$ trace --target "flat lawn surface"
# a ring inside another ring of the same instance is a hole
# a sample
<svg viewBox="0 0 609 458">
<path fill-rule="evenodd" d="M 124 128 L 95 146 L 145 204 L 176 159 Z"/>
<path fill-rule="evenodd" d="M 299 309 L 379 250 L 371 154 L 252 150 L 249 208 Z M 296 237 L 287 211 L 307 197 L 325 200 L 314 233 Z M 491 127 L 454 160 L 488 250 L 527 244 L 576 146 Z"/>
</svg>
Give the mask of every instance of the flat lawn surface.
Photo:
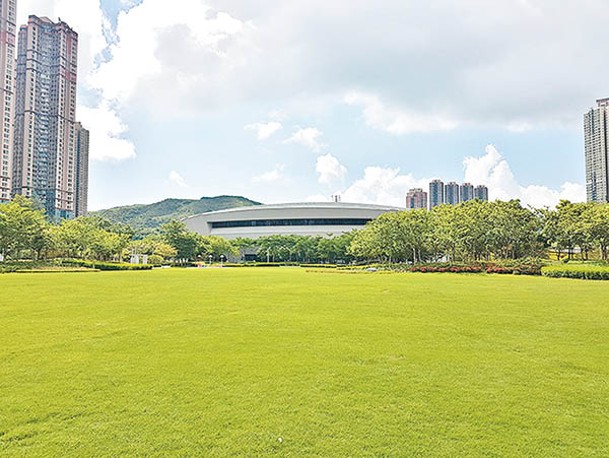
<svg viewBox="0 0 609 458">
<path fill-rule="evenodd" d="M 307 456 L 609 456 L 609 283 L 535 277 L 449 274 L 371 274 L 259 268 L 255 269 L 205 269 L 132 272 L 10 274 L 0 276 L 0 456 Z"/>
</svg>

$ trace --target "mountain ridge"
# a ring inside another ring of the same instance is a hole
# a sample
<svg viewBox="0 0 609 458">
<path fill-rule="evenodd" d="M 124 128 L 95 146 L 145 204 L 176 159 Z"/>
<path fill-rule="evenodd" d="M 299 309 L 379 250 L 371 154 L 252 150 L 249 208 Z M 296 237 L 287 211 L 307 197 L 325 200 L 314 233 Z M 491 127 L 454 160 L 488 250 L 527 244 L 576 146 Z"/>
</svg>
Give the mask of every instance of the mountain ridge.
<svg viewBox="0 0 609 458">
<path fill-rule="evenodd" d="M 196 214 L 245 206 L 261 205 L 261 203 L 241 196 L 222 195 L 213 197 L 202 197 L 198 199 L 189 199 L 169 198 L 150 204 L 136 204 L 121 206 L 90 212 L 90 216 L 99 216 L 115 223 L 128 224 L 140 235 L 144 236 L 155 232 L 164 224 L 172 220 L 185 218 Z"/>
</svg>

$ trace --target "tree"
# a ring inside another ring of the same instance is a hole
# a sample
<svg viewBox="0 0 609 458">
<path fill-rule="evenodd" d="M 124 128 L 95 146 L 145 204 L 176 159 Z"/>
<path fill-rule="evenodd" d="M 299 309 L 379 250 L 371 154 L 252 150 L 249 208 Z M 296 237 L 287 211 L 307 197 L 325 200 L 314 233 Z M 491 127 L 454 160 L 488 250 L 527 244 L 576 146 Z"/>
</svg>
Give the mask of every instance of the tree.
<svg viewBox="0 0 609 458">
<path fill-rule="evenodd" d="M 583 219 L 585 223 L 588 234 L 592 243 L 599 248 L 601 259 L 606 261 L 608 258 L 609 244 L 609 204 L 605 203 L 597 203 L 593 204 L 589 204 L 583 215 Z"/>
<path fill-rule="evenodd" d="M 435 260 L 445 257 L 454 261 L 457 257 L 457 249 L 459 241 L 458 226 L 457 224 L 459 216 L 459 212 L 457 206 L 449 205 L 440 205 L 435 207 L 431 210 L 433 233 L 431 237 L 430 245 L 431 251 Z"/>
<path fill-rule="evenodd" d="M 98 217 L 90 217 L 86 216 L 68 220 L 62 220 L 59 224 L 52 226 L 50 231 L 53 249 L 56 255 L 63 257 L 68 257 L 81 259 L 110 260 L 114 258 L 120 259 L 123 251 L 129 243 L 130 235 L 123 232 L 124 227 L 115 227 Z M 110 229 L 115 229 L 120 232 L 114 232 Z"/>
<path fill-rule="evenodd" d="M 588 210 L 592 204 L 580 203 L 572 203 L 566 200 L 561 200 L 555 210 L 546 210 L 541 213 L 543 217 L 543 226 L 542 233 L 546 239 L 547 243 L 556 250 L 558 258 L 560 259 L 562 251 L 566 249 L 568 258 L 572 259 L 574 247 L 579 247 L 584 255 L 592 248 L 592 242 L 590 228 L 585 217 L 589 214 Z"/>
<path fill-rule="evenodd" d="M 367 224 L 365 228 L 355 234 L 350 246 L 350 253 L 357 257 L 370 260 L 374 259 L 392 262 L 398 262 L 409 261 L 415 263 L 426 259 L 429 253 L 430 240 L 432 233 L 432 217 L 425 209 L 385 213 Z"/>
<path fill-rule="evenodd" d="M 33 257 L 38 257 L 46 244 L 46 239 L 45 234 L 48 226 L 43 211 L 36 208 L 31 200 L 19 195 L 18 195 L 10 202 L 0 206 L 0 253 L 3 259 L 8 258 L 16 258 L 23 254 Z"/>
<path fill-rule="evenodd" d="M 161 227 L 161 233 L 165 242 L 174 248 L 175 248 L 177 257 L 181 259 L 185 259 L 194 260 L 200 252 L 201 244 L 200 235 L 187 229 L 186 225 L 182 222 L 176 221 L 171 221 Z"/>
<path fill-rule="evenodd" d="M 238 248 L 225 238 L 217 236 L 202 236 L 200 240 L 199 250 L 199 254 L 209 256 L 210 254 L 214 258 L 218 258 L 222 255 L 226 256 L 231 255 L 237 255 L 239 252 Z"/>
<path fill-rule="evenodd" d="M 538 239 L 538 235 L 541 230 L 540 222 L 534 213 L 529 209 L 522 207 L 519 200 L 505 201 L 497 201 L 489 203 L 491 207 L 491 213 L 490 217 L 493 228 L 491 234 L 490 247 L 495 257 L 507 259 L 515 259 L 538 254 L 540 250 L 540 245 Z"/>
<path fill-rule="evenodd" d="M 169 260 L 175 258 L 177 254 L 177 250 L 172 245 L 168 244 L 162 236 L 158 235 L 150 235 L 142 239 L 131 241 L 127 247 L 128 254 L 134 253 L 160 257 L 163 260 Z"/>
</svg>

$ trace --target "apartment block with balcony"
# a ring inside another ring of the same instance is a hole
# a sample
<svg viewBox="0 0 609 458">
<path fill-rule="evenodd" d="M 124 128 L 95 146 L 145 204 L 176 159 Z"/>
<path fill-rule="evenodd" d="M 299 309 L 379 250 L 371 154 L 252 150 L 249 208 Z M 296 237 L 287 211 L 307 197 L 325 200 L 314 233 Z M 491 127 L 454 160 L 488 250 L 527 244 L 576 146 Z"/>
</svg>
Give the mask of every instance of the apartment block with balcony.
<svg viewBox="0 0 609 458">
<path fill-rule="evenodd" d="M 89 131 L 83 127 L 78 121 L 75 125 L 76 131 L 76 193 L 75 202 L 76 200 L 75 216 L 86 216 L 88 209 L 88 184 L 89 162 Z"/>
<path fill-rule="evenodd" d="M 597 99 L 597 107 L 592 109 L 584 115 L 584 144 L 586 176 L 586 193 L 588 202 L 609 202 L 609 170 L 608 166 L 609 156 L 609 141 L 607 127 L 609 119 L 609 98 Z"/>
<path fill-rule="evenodd" d="M 440 179 L 435 179 L 430 182 L 429 187 L 429 208 L 430 210 L 437 206 L 445 203 L 445 199 L 444 192 L 445 190 L 443 181 L 439 180 Z"/>
<path fill-rule="evenodd" d="M 20 27 L 18 40 L 15 109 L 15 124 L 13 156 L 13 194 L 21 194 L 39 201 L 51 219 L 72 218 L 76 213 L 77 161 L 77 140 L 75 120 L 77 77 L 78 34 L 62 21 L 54 22 L 47 18 L 31 15 L 27 24 Z"/>
<path fill-rule="evenodd" d="M 427 209 L 428 203 L 427 204 L 428 197 L 427 193 L 420 188 L 414 188 L 409 190 L 406 196 L 406 209 Z"/>
<path fill-rule="evenodd" d="M 5 202 L 11 199 L 13 158 L 12 154 L 15 90 L 15 66 L 16 0 L 0 0 L 0 114 L 2 121 L 2 132 L 0 136 L 0 202 Z"/>
</svg>

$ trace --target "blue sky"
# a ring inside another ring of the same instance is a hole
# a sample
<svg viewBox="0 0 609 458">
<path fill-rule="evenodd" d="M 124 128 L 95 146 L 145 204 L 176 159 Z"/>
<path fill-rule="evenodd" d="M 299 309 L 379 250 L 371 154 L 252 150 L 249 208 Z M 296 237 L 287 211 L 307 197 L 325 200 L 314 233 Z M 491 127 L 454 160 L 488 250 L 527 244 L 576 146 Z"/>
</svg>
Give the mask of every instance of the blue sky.
<svg viewBox="0 0 609 458">
<path fill-rule="evenodd" d="M 533 206 L 554 205 L 560 198 L 585 199 L 582 118 L 597 98 L 608 96 L 609 3 L 604 0 L 563 1 L 547 0 L 332 0 L 174 0 L 18 0 L 19 23 L 25 23 L 28 13 L 63 19 L 79 33 L 79 104 L 76 115 L 91 132 L 90 209 L 156 201 L 170 197 L 197 198 L 224 194 L 241 195 L 267 203 L 295 201 L 328 200 L 332 194 L 342 194 L 342 200 L 402 205 L 408 189 L 438 178 L 488 185 L 491 198 L 517 198 Z"/>
</svg>

